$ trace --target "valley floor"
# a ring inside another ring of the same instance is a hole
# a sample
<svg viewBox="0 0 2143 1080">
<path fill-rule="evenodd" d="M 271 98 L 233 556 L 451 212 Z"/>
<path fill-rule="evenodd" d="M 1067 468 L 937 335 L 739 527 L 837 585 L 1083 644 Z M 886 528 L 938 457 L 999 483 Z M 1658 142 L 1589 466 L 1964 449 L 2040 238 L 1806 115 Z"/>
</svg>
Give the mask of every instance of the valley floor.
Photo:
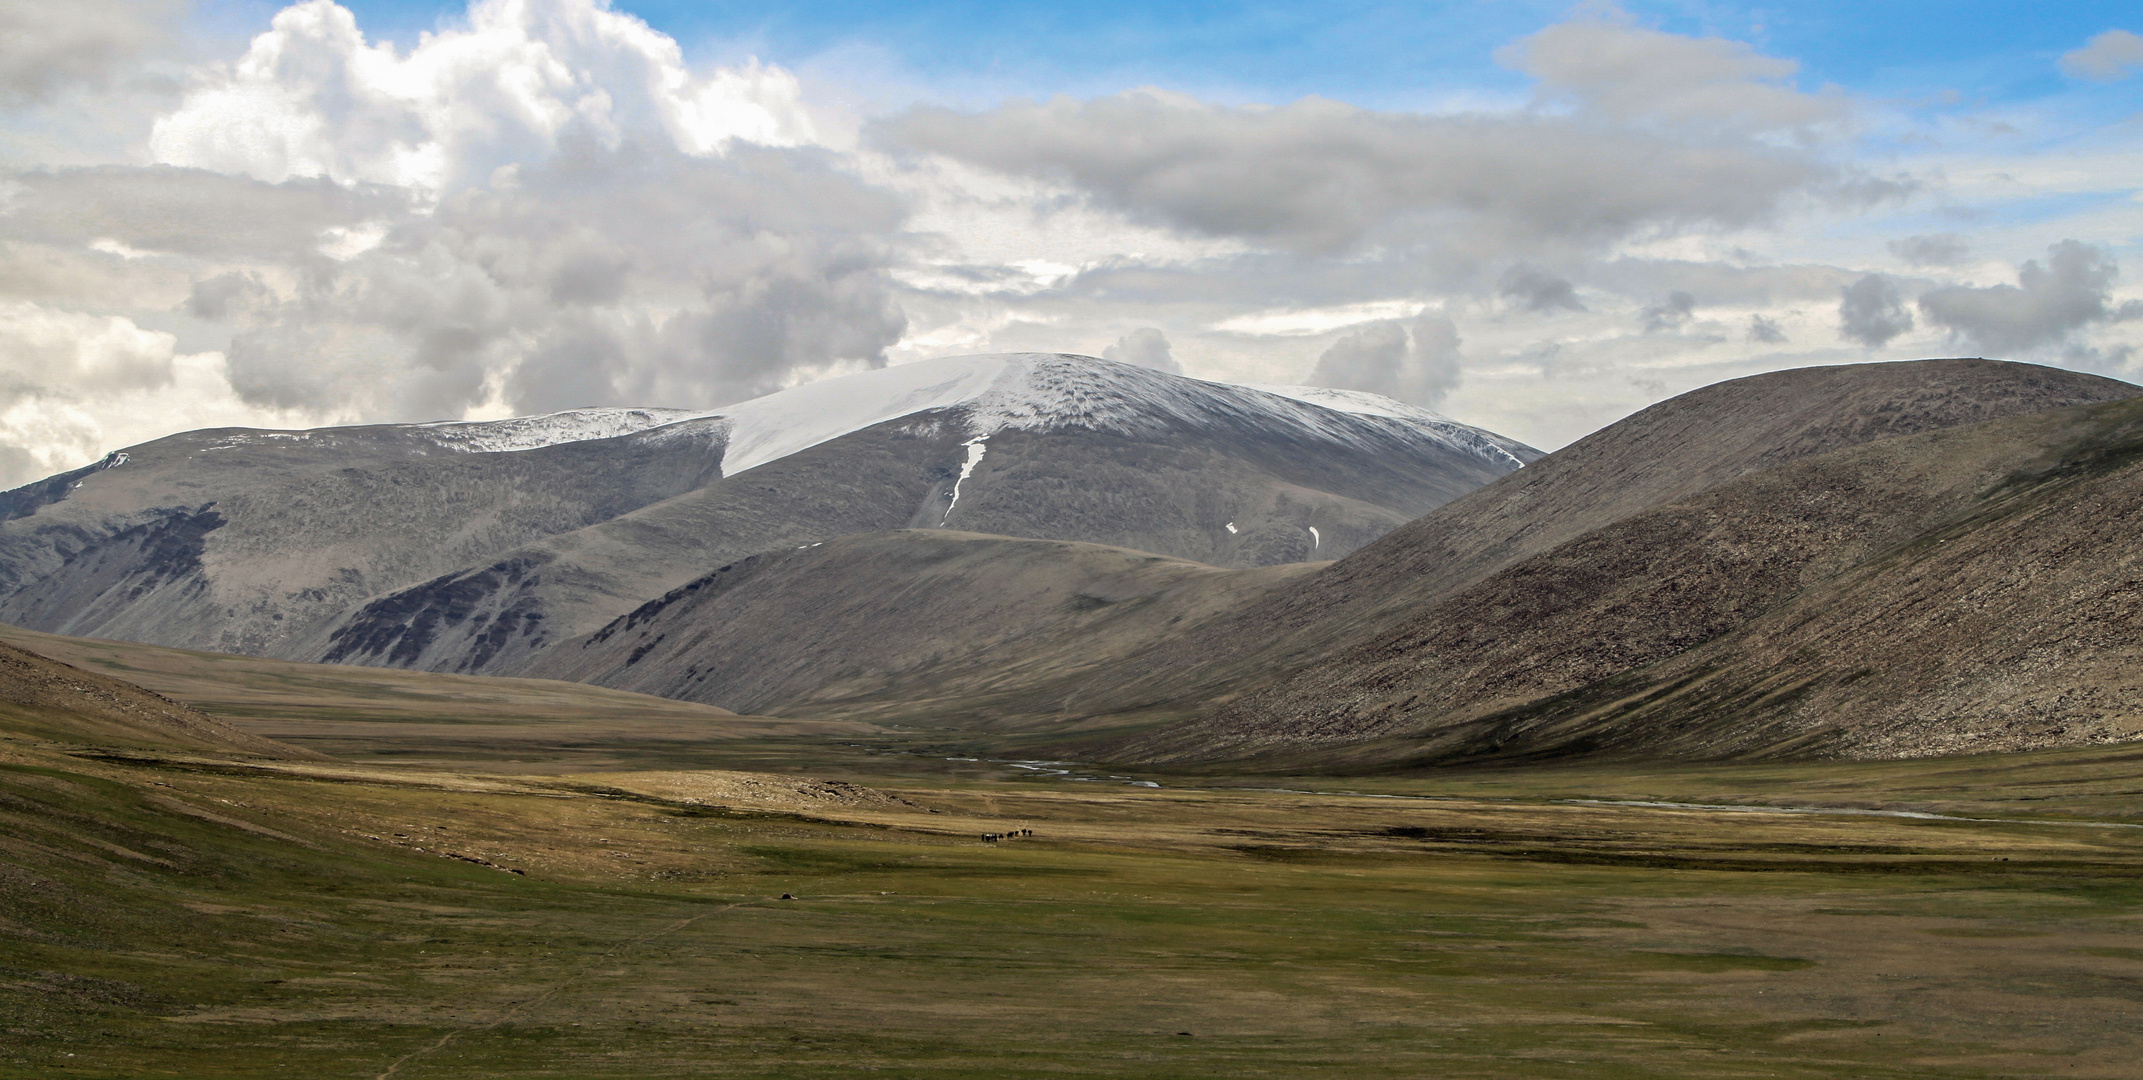
<svg viewBox="0 0 2143 1080">
<path fill-rule="evenodd" d="M 0 1075 L 30 1077 L 1303 1077 L 2134 1077 L 2143 1046 L 2143 818 L 2143 753 L 2117 750 L 1883 764 L 1537 770 L 1378 778 L 1150 777 L 1160 788 L 1075 780 L 901 743 L 820 736 L 725 743 L 750 768 L 788 755 L 895 797 L 834 785 L 754 792 L 653 750 L 601 773 L 471 767 L 478 739 L 456 744 L 461 765 L 221 762 L 199 756 L 107 752 L 14 738 L 0 744 Z M 1570 799 L 1911 809 L 1945 817 L 1749 812 L 1604 804 Z"/>
</svg>

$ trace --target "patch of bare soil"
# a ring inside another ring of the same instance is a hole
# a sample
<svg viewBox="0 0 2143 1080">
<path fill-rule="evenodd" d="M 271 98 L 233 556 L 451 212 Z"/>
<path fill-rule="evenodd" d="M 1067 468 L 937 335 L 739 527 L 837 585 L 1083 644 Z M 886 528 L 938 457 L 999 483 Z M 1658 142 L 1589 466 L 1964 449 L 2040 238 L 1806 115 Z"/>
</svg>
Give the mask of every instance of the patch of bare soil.
<svg viewBox="0 0 2143 1080">
<path fill-rule="evenodd" d="M 709 770 L 579 774 L 573 778 L 576 787 L 590 785 L 689 805 L 736 806 L 756 809 L 775 808 L 795 811 L 837 808 L 896 808 L 916 806 L 904 798 L 871 788 L 838 780 L 811 780 L 774 774 Z"/>
</svg>

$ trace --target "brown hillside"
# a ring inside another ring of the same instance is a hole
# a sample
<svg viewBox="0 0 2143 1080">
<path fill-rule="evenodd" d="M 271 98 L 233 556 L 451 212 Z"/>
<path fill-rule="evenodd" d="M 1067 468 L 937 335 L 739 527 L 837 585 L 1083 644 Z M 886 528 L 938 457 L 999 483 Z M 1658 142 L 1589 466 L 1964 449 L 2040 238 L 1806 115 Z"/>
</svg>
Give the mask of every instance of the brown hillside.
<svg viewBox="0 0 2143 1080">
<path fill-rule="evenodd" d="M 84 670 L 8 644 L 0 643 L 0 729 L 38 739 L 103 746 L 167 749 L 281 758 L 316 758 L 320 755 L 246 732 L 134 684 Z"/>
<path fill-rule="evenodd" d="M 1081 692 L 1078 707 L 1092 712 L 1153 708 L 1186 713 L 1380 636 L 1444 599 L 1504 569 L 1601 528 L 1755 472 L 1868 442 L 2137 395 L 2143 388 L 2101 377 L 2032 365 L 1981 359 L 1941 359 L 1789 370 L 1715 384 L 1652 406 L 1396 530 L 1311 577 L 1186 631 Z"/>
<path fill-rule="evenodd" d="M 2134 538 L 2143 524 L 2143 400 L 2130 399 L 1879 441 L 1757 473 L 1577 538 L 1501 571 L 1274 687 L 1147 741 L 1143 756 L 1181 760 L 1284 755 L 1323 746 L 1359 763 L 1626 752 L 1688 756 L 1794 753 L 1880 758 L 2125 741 L 2143 731 L 2143 593 Z"/>
</svg>

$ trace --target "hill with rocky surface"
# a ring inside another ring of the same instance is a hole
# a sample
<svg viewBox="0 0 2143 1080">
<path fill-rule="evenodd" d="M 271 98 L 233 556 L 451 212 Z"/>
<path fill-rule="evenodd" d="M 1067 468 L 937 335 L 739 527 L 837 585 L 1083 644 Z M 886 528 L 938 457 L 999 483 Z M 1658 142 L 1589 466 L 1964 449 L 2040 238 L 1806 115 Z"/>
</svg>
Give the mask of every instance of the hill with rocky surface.
<svg viewBox="0 0 2143 1080">
<path fill-rule="evenodd" d="M 319 628 L 373 596 L 482 560 L 538 537 L 571 531 L 692 489 L 716 477 L 725 434 L 718 422 L 684 421 L 646 410 L 590 410 L 488 424 L 373 426 L 288 432 L 222 428 L 185 433 L 113 453 L 99 464 L 0 495 L 0 621 L 48 631 L 289 658 L 305 653 Z"/>
<path fill-rule="evenodd" d="M 2143 682 L 2136 556 L 2126 541 L 2143 509 L 2143 399 L 2036 411 L 1873 439 L 1801 439 L 1797 445 L 1829 452 L 1745 455 L 1749 462 L 1780 461 L 1553 543 L 1511 544 L 1521 555 L 1483 573 L 1462 571 L 1403 617 L 1369 624 L 1283 678 L 1195 720 L 1142 737 L 1119 752 L 1144 761 L 1313 758 L 1368 764 L 1588 755 L 1896 757 L 2114 742 L 2143 735 Z M 1423 542 L 1457 532 L 1438 518 L 1474 517 L 1500 493 L 1490 488 L 1384 540 L 1311 580 L 1287 601 L 1334 584 L 1326 575 L 1424 564 Z M 2011 371 L 1954 364 L 1894 366 L 1955 380 Z M 1505 493 L 1533 490 L 1555 476 L 1553 456 Z M 2071 378 L 2085 393 L 2134 394 L 2135 388 Z"/>
<path fill-rule="evenodd" d="M 689 493 L 582 530 L 537 540 L 485 564 L 377 598 L 332 629 L 319 650 L 330 661 L 504 674 L 557 671 L 545 652 L 739 559 L 860 533 L 922 528 L 1103 544 L 1222 566 L 1255 567 L 1344 553 L 1537 457 L 1522 445 L 1426 414 L 1346 412 L 1273 392 L 1196 380 L 1078 356 L 1021 354 L 926 361 L 796 388 L 750 404 L 785 419 L 762 428 L 787 433 L 782 444 L 751 443 L 782 455 Z M 797 450 L 791 444 L 872 420 Z"/>
<path fill-rule="evenodd" d="M 1816 455 L 1873 441 L 2136 395 L 2143 388 L 2101 377 L 2026 364 L 1976 359 L 1945 359 L 1797 369 L 1720 382 L 1656 404 L 1387 534 L 1319 573 L 1181 634 L 1121 668 L 1080 698 L 1080 708 L 1183 718 L 1393 629 L 1418 613 L 1491 575 L 1596 530 L 1743 476 Z"/>
</svg>

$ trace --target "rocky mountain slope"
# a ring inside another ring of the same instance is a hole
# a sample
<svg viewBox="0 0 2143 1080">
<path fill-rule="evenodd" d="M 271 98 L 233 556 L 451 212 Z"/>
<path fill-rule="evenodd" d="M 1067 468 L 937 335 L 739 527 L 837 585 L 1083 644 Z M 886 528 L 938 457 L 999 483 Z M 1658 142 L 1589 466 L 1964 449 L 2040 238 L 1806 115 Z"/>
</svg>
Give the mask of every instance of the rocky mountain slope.
<svg viewBox="0 0 2143 1080">
<path fill-rule="evenodd" d="M 1119 544 L 1219 565 L 1258 566 L 1343 553 L 1538 456 L 1522 444 L 1364 394 L 1318 403 L 1293 394 L 1208 383 L 1083 357 L 1026 355 L 946 358 L 802 386 L 711 414 L 605 408 L 487 423 L 325 429 L 308 432 L 198 431 L 115 453 L 106 462 L 0 496 L 0 620 L 42 630 L 281 657 L 464 671 L 520 671 L 547 645 L 584 633 L 717 567 L 745 557 L 855 533 L 918 526 Z"/>
</svg>

